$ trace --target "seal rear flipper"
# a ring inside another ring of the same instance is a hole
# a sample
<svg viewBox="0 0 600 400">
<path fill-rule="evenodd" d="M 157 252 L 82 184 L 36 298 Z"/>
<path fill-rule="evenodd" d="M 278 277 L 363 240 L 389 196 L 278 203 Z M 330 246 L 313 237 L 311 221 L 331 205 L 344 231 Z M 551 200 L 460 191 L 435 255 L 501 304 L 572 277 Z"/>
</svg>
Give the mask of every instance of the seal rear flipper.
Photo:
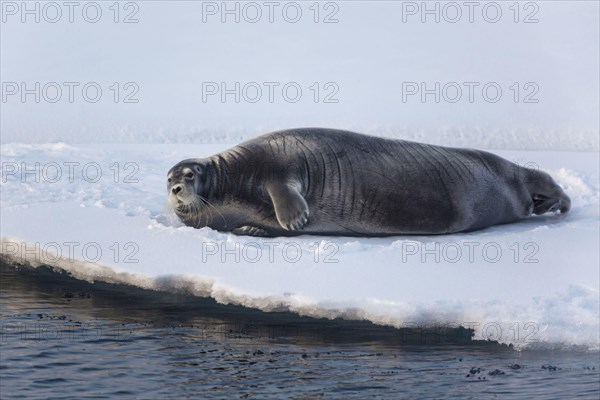
<svg viewBox="0 0 600 400">
<path fill-rule="evenodd" d="M 290 183 L 284 184 L 272 184 L 268 184 L 267 191 L 273 204 L 277 220 L 282 227 L 287 230 L 298 230 L 305 226 L 308 220 L 309 212 L 309 208 L 307 202 L 301 194 L 298 189 L 299 184 Z"/>
<path fill-rule="evenodd" d="M 532 198 L 534 206 L 533 209 L 533 214 L 540 215 L 548 212 L 552 212 L 559 211 L 563 213 L 567 212 L 570 208 L 570 200 L 568 197 L 564 198 L 552 197 L 548 197 L 542 194 L 534 194 Z"/>
<path fill-rule="evenodd" d="M 568 212 L 571 206 L 571 201 L 569 197 L 553 179 L 550 175 L 542 171 L 529 171 L 530 178 L 527 182 L 527 186 L 533 202 L 533 214 L 540 215 L 549 212 L 560 211 L 562 214 Z"/>
</svg>

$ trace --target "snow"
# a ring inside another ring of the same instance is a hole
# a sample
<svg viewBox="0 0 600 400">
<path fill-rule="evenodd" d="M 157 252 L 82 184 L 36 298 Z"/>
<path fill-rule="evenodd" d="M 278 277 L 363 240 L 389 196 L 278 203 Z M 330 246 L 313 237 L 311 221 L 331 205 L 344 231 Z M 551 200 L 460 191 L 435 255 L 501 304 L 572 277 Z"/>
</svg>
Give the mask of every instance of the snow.
<svg viewBox="0 0 600 400">
<path fill-rule="evenodd" d="M 473 326 L 477 339 L 491 339 L 521 347 L 574 347 L 599 349 L 599 190 L 598 152 L 496 151 L 500 155 L 520 164 L 535 163 L 551 174 L 572 198 L 573 208 L 567 215 L 547 215 L 475 232 L 442 236 L 402 236 L 387 238 L 340 238 L 309 236 L 290 238 L 252 238 L 183 226 L 166 208 L 166 173 L 180 159 L 205 156 L 228 148 L 226 144 L 119 145 L 17 144 L 2 145 L 2 255 L 34 265 L 49 264 L 67 271 L 79 279 L 124 283 L 155 290 L 182 290 L 230 304 L 239 304 L 267 311 L 285 310 L 316 317 L 362 319 L 393 326 Z"/>
</svg>

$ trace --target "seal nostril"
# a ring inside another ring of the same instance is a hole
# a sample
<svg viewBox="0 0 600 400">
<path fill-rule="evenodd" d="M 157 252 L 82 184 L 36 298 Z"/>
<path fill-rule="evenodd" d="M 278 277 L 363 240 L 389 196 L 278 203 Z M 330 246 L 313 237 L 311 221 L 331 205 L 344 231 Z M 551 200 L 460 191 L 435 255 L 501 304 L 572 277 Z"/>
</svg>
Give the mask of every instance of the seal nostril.
<svg viewBox="0 0 600 400">
<path fill-rule="evenodd" d="M 181 185 L 178 185 L 172 188 L 173 195 L 174 194 L 178 194 L 182 189 Z"/>
</svg>

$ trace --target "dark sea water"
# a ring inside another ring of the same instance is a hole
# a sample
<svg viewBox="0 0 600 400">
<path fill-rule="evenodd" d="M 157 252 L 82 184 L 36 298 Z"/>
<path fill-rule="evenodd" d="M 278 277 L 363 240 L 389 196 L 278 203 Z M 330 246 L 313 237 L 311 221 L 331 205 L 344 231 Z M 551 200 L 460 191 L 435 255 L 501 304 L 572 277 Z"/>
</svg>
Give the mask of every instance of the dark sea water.
<svg viewBox="0 0 600 400">
<path fill-rule="evenodd" d="M 220 305 L 211 300 L 180 294 L 147 291 L 128 286 L 82 282 L 46 268 L 18 268 L 1 264 L 0 269 L 0 350 L 0 398 L 122 398 L 309 399 L 380 399 L 432 399 L 441 398 L 481 399 L 530 398 L 565 399 L 579 398 L 598 399 L 600 395 L 600 362 L 598 353 L 539 350 L 517 351 L 497 344 L 472 342 L 468 330 L 430 331 L 413 329 L 401 331 L 364 322 L 305 318 L 283 312 L 265 313 L 240 307 Z"/>
</svg>

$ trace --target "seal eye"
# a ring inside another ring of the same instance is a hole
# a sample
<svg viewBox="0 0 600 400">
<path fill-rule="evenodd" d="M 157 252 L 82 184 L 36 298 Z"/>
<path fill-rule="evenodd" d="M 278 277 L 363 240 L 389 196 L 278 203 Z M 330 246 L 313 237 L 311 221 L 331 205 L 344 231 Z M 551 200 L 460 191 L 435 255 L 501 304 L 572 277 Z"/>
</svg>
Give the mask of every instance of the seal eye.
<svg viewBox="0 0 600 400">
<path fill-rule="evenodd" d="M 195 177 L 194 176 L 193 173 L 189 172 L 184 175 L 186 179 L 191 180 Z"/>
<path fill-rule="evenodd" d="M 167 182 L 168 181 L 169 184 L 172 180 L 172 178 L 168 178 Z"/>
</svg>

